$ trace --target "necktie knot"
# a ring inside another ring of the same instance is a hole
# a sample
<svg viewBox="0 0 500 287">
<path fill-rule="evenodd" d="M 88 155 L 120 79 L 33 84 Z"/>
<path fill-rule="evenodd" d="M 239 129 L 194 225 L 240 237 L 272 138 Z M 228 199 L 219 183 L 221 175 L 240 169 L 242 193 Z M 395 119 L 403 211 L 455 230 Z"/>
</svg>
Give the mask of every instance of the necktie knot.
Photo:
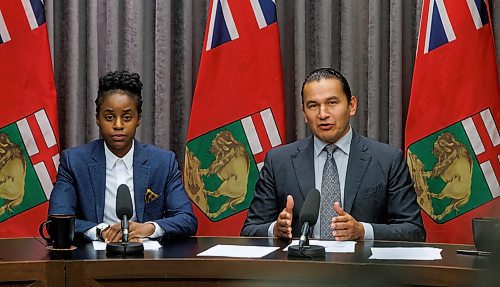
<svg viewBox="0 0 500 287">
<path fill-rule="evenodd" d="M 324 150 L 327 152 L 327 156 L 328 158 L 332 158 L 333 156 L 334 151 L 339 147 L 334 144 L 330 144 L 326 146 L 325 146 Z"/>
</svg>

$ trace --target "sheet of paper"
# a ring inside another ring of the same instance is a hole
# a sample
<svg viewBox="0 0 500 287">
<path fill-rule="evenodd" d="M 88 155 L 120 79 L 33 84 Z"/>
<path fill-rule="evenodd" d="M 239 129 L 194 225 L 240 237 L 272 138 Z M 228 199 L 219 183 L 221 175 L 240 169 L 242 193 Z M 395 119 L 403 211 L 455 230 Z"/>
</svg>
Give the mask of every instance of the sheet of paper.
<svg viewBox="0 0 500 287">
<path fill-rule="evenodd" d="M 327 252 L 336 253 L 354 253 L 355 251 L 355 246 L 356 242 L 354 241 L 327 241 L 313 240 L 309 240 L 309 244 L 312 245 L 317 245 L 325 247 L 325 251 Z M 284 249 L 283 250 L 283 251 L 287 251 L 289 246 L 294 245 L 298 245 L 299 241 L 300 240 L 293 240 L 291 244 Z"/>
<path fill-rule="evenodd" d="M 159 242 L 158 241 L 150 240 L 143 240 L 144 250 L 158 250 L 161 246 Z M 106 250 L 106 245 L 107 243 L 100 241 L 94 241 L 92 242 L 93 244 L 94 250 Z"/>
<path fill-rule="evenodd" d="M 196 255 L 199 256 L 214 256 L 227 257 L 250 258 L 260 258 L 265 256 L 280 248 L 278 247 L 252 246 L 228 245 L 217 245 L 210 248 Z"/>
<path fill-rule="evenodd" d="M 438 248 L 428 247 L 394 247 L 390 248 L 386 247 L 371 247 L 372 255 L 368 258 L 371 259 L 408 260 L 438 260 L 442 259 L 441 254 L 442 249 Z"/>
</svg>

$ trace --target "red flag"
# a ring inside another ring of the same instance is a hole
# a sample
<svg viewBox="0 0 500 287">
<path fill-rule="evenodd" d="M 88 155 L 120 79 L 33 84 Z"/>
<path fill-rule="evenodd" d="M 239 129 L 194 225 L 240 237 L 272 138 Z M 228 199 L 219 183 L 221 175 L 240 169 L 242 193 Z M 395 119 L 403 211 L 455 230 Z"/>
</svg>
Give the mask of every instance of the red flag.
<svg viewBox="0 0 500 287">
<path fill-rule="evenodd" d="M 500 96 L 493 34 L 487 1 L 481 0 L 454 1 L 424 0 L 406 131 L 407 158 L 422 210 L 428 241 L 433 242 L 473 243 L 471 220 L 476 217 L 500 217 L 500 190 L 499 186 L 500 166 L 499 160 L 500 148 L 500 139 L 498 129 L 500 117 Z"/>
<path fill-rule="evenodd" d="M 192 201 L 199 221 L 198 235 L 239 235 L 249 205 L 253 197 L 253 191 L 266 151 L 283 143 L 285 127 L 283 84 L 279 39 L 279 34 L 274 1 L 270 0 L 233 1 L 229 0 L 213 0 L 210 6 L 198 78 L 193 101 L 187 142 L 184 175 L 186 189 Z"/>
<path fill-rule="evenodd" d="M 47 218 L 48 200 L 56 176 L 59 157 L 56 93 L 51 61 L 43 4 L 41 0 L 0 0 L 0 98 L 1 102 L 0 113 L 0 237 L 16 237 L 37 236 L 38 226 Z"/>
</svg>

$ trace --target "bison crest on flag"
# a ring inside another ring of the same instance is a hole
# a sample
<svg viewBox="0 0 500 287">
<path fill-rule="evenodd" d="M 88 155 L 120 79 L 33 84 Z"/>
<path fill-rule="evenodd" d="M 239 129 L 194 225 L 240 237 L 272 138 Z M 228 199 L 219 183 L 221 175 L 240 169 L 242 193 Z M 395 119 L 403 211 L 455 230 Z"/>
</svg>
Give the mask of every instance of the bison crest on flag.
<svg viewBox="0 0 500 287">
<path fill-rule="evenodd" d="M 252 193 L 246 192 L 254 187 L 258 177 L 259 171 L 263 163 L 263 156 L 267 150 L 263 150 L 260 140 L 266 138 L 271 142 L 271 147 L 280 145 L 281 141 L 270 109 L 266 109 L 260 112 L 236 121 L 207 133 L 189 141 L 186 150 L 184 172 L 185 176 L 184 180 L 186 190 L 191 199 L 211 221 L 219 221 L 248 208 L 252 198 Z M 259 120 L 263 123 L 265 131 L 263 135 L 258 132 L 255 125 Z"/>
<path fill-rule="evenodd" d="M 18 206 L 22 203 L 25 191 L 26 161 L 19 146 L 11 141 L 8 135 L 4 133 L 0 133 L 0 199 L 5 200 L 0 207 L 0 215 L 4 214 L 6 210 L 11 213 L 14 211 L 11 209 Z"/>
<path fill-rule="evenodd" d="M 0 223 L 18 214 L 47 201 L 52 187 L 52 180 L 47 169 L 47 164 L 53 165 L 51 168 L 56 168 L 58 164 L 59 158 L 58 149 L 54 134 L 44 109 L 37 111 L 37 112 L 8 125 L 0 128 Z M 35 141 L 33 129 L 40 131 L 45 142 L 43 143 Z M 47 156 L 51 158 L 45 163 L 43 158 Z"/>
<path fill-rule="evenodd" d="M 411 174 L 414 181 L 419 203 L 423 210 L 437 223 L 443 223 L 486 203 L 500 195 L 500 191 L 498 179 L 499 167 L 498 148 L 500 148 L 500 139 L 497 127 L 489 108 L 481 112 L 449 126 L 416 142 L 409 146 L 407 154 L 407 159 Z"/>
</svg>

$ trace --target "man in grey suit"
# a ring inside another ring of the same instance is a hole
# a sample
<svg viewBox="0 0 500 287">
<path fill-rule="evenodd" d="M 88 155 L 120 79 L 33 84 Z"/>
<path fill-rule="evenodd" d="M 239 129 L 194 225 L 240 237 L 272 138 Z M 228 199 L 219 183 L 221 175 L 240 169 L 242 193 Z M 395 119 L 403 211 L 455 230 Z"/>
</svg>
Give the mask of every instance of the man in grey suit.
<svg viewBox="0 0 500 287">
<path fill-rule="evenodd" d="M 300 236 L 299 214 L 307 194 L 311 189 L 316 188 L 321 192 L 321 205 L 320 216 L 313 230 L 313 237 L 340 240 L 390 240 L 425 241 L 425 233 L 415 192 L 402 151 L 388 145 L 371 140 L 359 135 L 352 130 L 348 120 L 356 114 L 357 98 L 352 95 L 348 82 L 340 73 L 330 68 L 320 68 L 308 75 L 302 87 L 302 98 L 305 121 L 312 130 L 313 136 L 295 142 L 272 150 L 268 152 L 255 189 L 254 196 L 241 232 L 242 236 L 263 236 L 289 238 Z M 327 202 L 333 195 L 332 205 Z M 324 164 L 329 161 L 334 162 L 329 166 Z M 329 145 L 333 151 L 327 152 Z M 337 188 L 327 187 L 330 184 Z"/>
</svg>

